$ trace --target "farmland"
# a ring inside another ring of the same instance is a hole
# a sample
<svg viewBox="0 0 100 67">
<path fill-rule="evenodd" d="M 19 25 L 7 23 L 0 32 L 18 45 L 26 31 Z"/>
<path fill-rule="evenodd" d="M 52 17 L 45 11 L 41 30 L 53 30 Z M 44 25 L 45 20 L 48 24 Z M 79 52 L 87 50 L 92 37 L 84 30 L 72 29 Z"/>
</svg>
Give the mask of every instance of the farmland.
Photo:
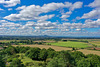
<svg viewBox="0 0 100 67">
<path fill-rule="evenodd" d="M 87 43 L 79 42 L 75 42 L 71 41 L 63 42 L 61 41 L 59 42 L 47 43 L 49 44 L 57 46 L 70 47 L 81 48 L 85 48 L 90 47 L 90 45 L 89 47 Z"/>
<path fill-rule="evenodd" d="M 77 63 L 80 63 L 78 61 L 85 59 L 84 60 L 90 59 L 90 57 L 92 61 L 93 59 L 93 58 L 98 57 L 100 56 L 100 49 L 99 45 L 100 41 L 99 39 L 62 39 L 56 38 L 54 39 L 36 39 L 38 40 L 33 39 L 19 40 L 21 39 L 17 40 L 18 39 L 12 40 L 0 40 L 0 47 L 3 49 L 0 49 L 0 54 L 4 56 L 3 59 L 5 59 L 6 64 L 4 64 L 8 67 L 14 64 L 14 67 L 16 63 L 17 64 L 22 65 L 19 67 L 23 67 L 23 65 L 27 67 L 49 67 L 47 66 L 51 67 L 51 65 L 55 65 L 56 64 L 52 64 L 50 63 L 55 63 L 56 60 L 59 64 L 63 62 L 61 61 L 65 62 L 64 59 L 68 58 L 72 58 L 71 60 L 76 61 L 73 66 L 76 66 L 77 67 Z M 72 65 L 74 64 L 73 63 L 68 63 L 68 64 Z M 70 59 L 66 59 L 68 60 L 70 61 Z M 63 57 L 66 56 L 66 58 Z M 90 62 L 91 62 L 91 61 L 87 61 Z M 76 60 L 78 60 L 77 62 Z M 78 59 L 79 58 L 81 59 Z M 96 60 L 97 62 L 97 59 Z"/>
<path fill-rule="evenodd" d="M 38 47 L 42 49 L 45 48 L 45 49 L 52 48 L 57 51 L 68 50 L 72 50 L 72 48 L 69 48 L 57 46 L 53 46 L 52 44 L 52 46 L 46 45 L 21 45 L 19 46 L 28 47 Z M 80 51 L 84 53 L 85 55 L 90 54 L 95 54 L 100 56 L 100 51 L 91 50 L 85 49 L 79 49 L 75 51 Z M 13 45 L 15 47 L 19 45 Z"/>
<path fill-rule="evenodd" d="M 100 46 L 100 41 L 90 41 L 91 44 L 95 45 Z"/>
</svg>

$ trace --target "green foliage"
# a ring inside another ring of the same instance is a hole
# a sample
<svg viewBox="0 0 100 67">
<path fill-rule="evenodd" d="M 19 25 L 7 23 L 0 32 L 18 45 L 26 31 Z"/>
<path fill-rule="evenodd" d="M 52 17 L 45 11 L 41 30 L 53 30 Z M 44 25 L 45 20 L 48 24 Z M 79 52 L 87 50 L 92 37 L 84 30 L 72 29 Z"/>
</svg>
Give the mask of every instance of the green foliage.
<svg viewBox="0 0 100 67">
<path fill-rule="evenodd" d="M 55 56 L 56 52 L 57 51 L 48 51 L 48 58 L 53 58 Z"/>
<path fill-rule="evenodd" d="M 39 54 L 41 49 L 39 48 L 32 48 L 26 52 L 25 55 L 33 59 L 34 60 L 39 60 Z"/>
<path fill-rule="evenodd" d="M 49 63 L 48 61 L 47 67 L 73 67 L 74 65 L 73 61 L 74 63 L 74 59 L 72 59 L 71 55 L 67 52 L 63 51 L 62 50 L 58 56 L 53 58 Z"/>
<path fill-rule="evenodd" d="M 77 62 L 77 67 L 100 67 L 100 56 L 95 55 L 91 54 L 87 55 L 87 58 L 82 59 Z"/>
<path fill-rule="evenodd" d="M 46 49 L 42 49 L 40 52 L 39 57 L 40 60 L 46 60 L 48 55 L 47 50 Z"/>
<path fill-rule="evenodd" d="M 12 62 L 12 58 L 8 58 L 7 61 L 8 62 Z"/>
<path fill-rule="evenodd" d="M 10 46 L 6 48 L 4 52 L 9 55 L 12 55 L 17 53 L 16 49 L 15 48 L 15 47 Z"/>
<path fill-rule="evenodd" d="M 5 65 L 5 61 L 4 61 L 2 56 L 0 54 L 0 67 L 7 67 Z"/>
<path fill-rule="evenodd" d="M 89 59 L 84 59 L 83 57 L 83 59 L 78 61 L 77 63 L 77 67 L 92 67 L 90 62 Z"/>
<path fill-rule="evenodd" d="M 24 64 L 26 65 L 24 66 L 28 66 L 31 67 L 35 64 L 32 62 L 28 62 Z"/>
<path fill-rule="evenodd" d="M 0 55 L 2 55 L 3 57 L 0 56 L 0 63 L 1 67 L 5 67 L 6 64 L 4 63 L 6 62 L 10 64 L 10 66 L 8 65 L 10 67 L 24 67 L 24 64 L 23 66 L 22 62 L 24 63 L 26 67 L 28 66 L 35 67 L 100 67 L 100 56 L 95 55 L 91 54 L 85 56 L 82 52 L 76 51 L 72 52 L 74 51 L 55 51 L 54 49 L 50 48 L 46 50 L 46 49 L 35 48 L 25 47 L 14 47 L 11 46 L 7 47 L 7 48 L 0 51 Z"/>
<path fill-rule="evenodd" d="M 94 55 L 90 57 L 89 58 L 89 59 L 91 63 L 92 67 L 100 67 L 100 56 Z"/>
<path fill-rule="evenodd" d="M 56 51 L 54 49 L 50 48 L 46 50 L 49 52 L 50 51 Z"/>
<path fill-rule="evenodd" d="M 8 67 L 25 67 L 22 63 L 20 59 L 14 58 L 10 64 L 10 66 Z"/>
<path fill-rule="evenodd" d="M 78 60 L 83 58 L 82 57 L 84 58 L 85 56 L 82 52 L 78 51 L 74 51 L 76 52 L 72 52 L 72 56 L 76 59 Z"/>
</svg>

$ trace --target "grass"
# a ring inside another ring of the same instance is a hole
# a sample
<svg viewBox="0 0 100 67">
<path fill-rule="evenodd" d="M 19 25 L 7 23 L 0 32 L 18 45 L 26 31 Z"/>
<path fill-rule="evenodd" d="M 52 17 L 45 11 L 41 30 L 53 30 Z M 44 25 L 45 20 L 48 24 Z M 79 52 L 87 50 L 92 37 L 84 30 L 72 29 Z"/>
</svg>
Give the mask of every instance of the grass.
<svg viewBox="0 0 100 67">
<path fill-rule="evenodd" d="M 17 43 L 20 45 L 25 45 L 27 43 Z"/>
<path fill-rule="evenodd" d="M 100 41 L 90 41 L 90 43 L 95 45 L 100 46 Z"/>
<path fill-rule="evenodd" d="M 33 60 L 32 59 L 25 56 L 25 54 L 22 53 L 20 53 L 16 55 L 20 55 L 19 59 L 21 59 L 22 62 L 23 62 L 23 64 L 27 63 L 27 62 L 33 62 L 33 63 L 43 63 L 43 61 L 35 61 L 35 60 Z M 21 56 L 23 56 L 21 57 Z M 22 57 L 24 57 L 22 58 Z"/>
<path fill-rule="evenodd" d="M 25 54 L 20 53 L 16 55 L 20 55 L 19 59 L 21 59 L 21 61 L 25 64 L 27 62 L 35 62 L 33 60 L 25 56 Z M 23 56 L 23 59 L 20 57 Z"/>
<path fill-rule="evenodd" d="M 49 44 L 57 46 L 70 47 L 81 48 L 85 48 L 89 47 L 87 43 L 79 42 L 69 41 L 65 41 L 67 42 L 60 41 L 60 42 L 48 43 L 46 44 Z"/>
</svg>

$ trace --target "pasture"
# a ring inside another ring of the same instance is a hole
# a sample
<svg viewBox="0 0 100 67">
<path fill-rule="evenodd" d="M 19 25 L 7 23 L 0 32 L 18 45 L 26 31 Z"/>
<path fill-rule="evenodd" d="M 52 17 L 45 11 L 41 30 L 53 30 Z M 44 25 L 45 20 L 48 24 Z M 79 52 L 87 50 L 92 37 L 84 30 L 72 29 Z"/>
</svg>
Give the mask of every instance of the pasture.
<svg viewBox="0 0 100 67">
<path fill-rule="evenodd" d="M 84 48 L 91 47 L 87 44 L 89 43 L 78 42 L 70 41 L 62 42 L 64 41 L 59 41 L 59 42 L 47 43 L 48 44 L 57 46 L 68 47 L 80 48 Z"/>
</svg>

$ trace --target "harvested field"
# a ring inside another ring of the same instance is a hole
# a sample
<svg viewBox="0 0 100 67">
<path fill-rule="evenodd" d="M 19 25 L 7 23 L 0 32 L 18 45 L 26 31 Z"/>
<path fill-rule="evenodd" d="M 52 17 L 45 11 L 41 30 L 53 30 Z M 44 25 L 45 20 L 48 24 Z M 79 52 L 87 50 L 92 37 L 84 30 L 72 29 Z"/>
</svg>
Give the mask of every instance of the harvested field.
<svg viewBox="0 0 100 67">
<path fill-rule="evenodd" d="M 19 46 L 29 47 L 38 47 L 42 49 L 42 48 L 49 49 L 47 48 L 52 48 L 56 50 L 56 51 L 67 50 L 72 50 L 72 48 L 69 48 L 56 46 L 43 45 L 21 45 Z M 100 56 L 100 51 L 90 50 L 85 49 L 81 49 L 76 51 L 80 51 L 84 53 L 85 55 L 90 54 L 95 54 Z M 18 46 L 19 45 L 12 45 L 14 46 Z"/>
<path fill-rule="evenodd" d="M 47 48 L 52 48 L 56 50 L 56 51 L 67 50 L 72 50 L 72 48 L 68 48 L 64 47 L 55 46 L 43 45 L 19 45 L 21 46 L 28 47 L 26 46 L 31 47 L 38 47 L 42 49 L 42 48 L 49 49 Z M 12 45 L 15 46 L 19 46 L 17 45 Z"/>
<path fill-rule="evenodd" d="M 79 49 L 81 50 L 77 50 L 83 52 L 85 55 L 90 54 L 95 54 L 100 56 L 100 51 L 91 50 L 83 49 Z"/>
</svg>

